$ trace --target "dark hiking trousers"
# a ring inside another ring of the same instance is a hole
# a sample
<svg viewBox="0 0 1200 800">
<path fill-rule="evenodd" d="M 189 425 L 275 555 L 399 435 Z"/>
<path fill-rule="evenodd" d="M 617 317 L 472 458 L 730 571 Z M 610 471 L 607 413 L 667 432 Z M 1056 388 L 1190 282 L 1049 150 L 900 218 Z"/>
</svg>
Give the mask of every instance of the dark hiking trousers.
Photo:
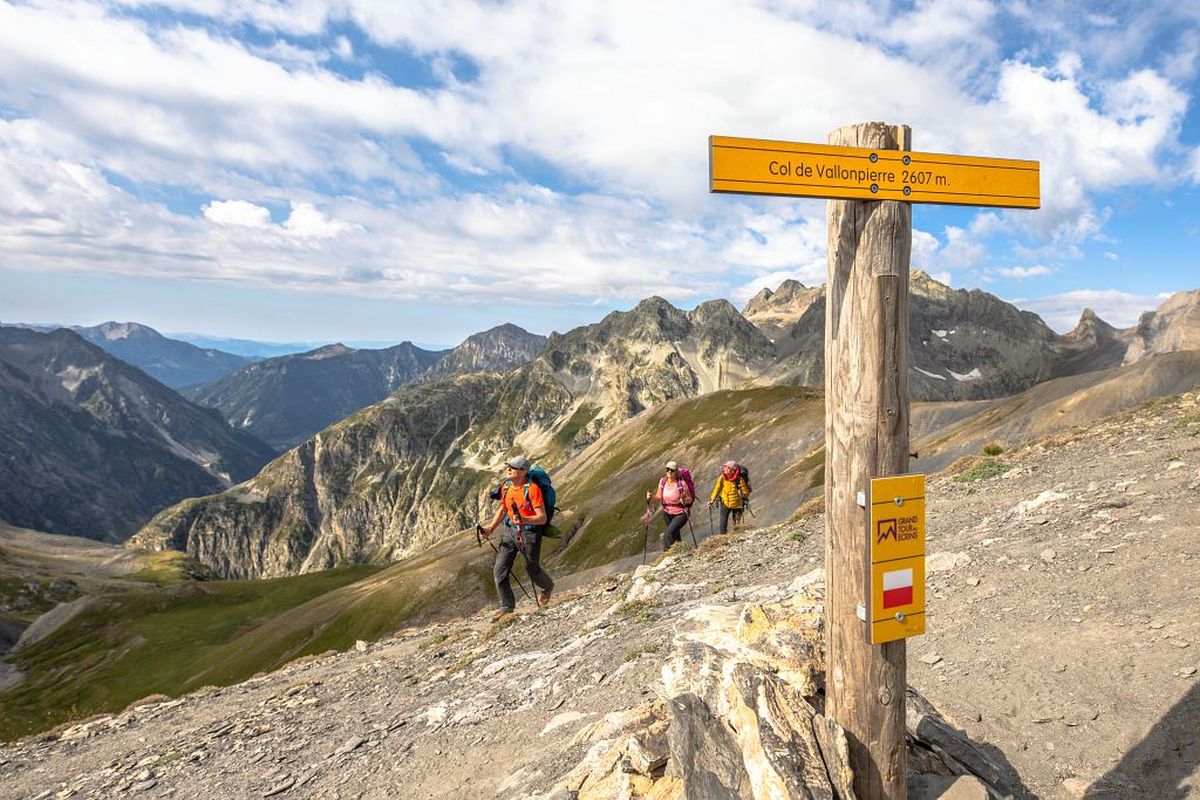
<svg viewBox="0 0 1200 800">
<path fill-rule="evenodd" d="M 515 599 L 510 582 L 510 575 L 519 551 L 523 552 L 529 575 L 534 585 L 543 590 L 553 589 L 554 583 L 550 576 L 540 566 L 539 560 L 542 535 L 540 526 L 535 526 L 532 530 L 528 527 L 523 527 L 519 533 L 515 528 L 504 527 L 494 564 L 494 577 L 501 609 L 510 612 L 515 609 Z M 525 547 L 520 547 L 518 537 Z"/>
<path fill-rule="evenodd" d="M 731 516 L 735 526 L 740 524 L 743 516 L 743 509 L 739 508 L 730 508 L 721 503 L 720 506 L 720 518 L 719 533 L 724 534 L 728 532 L 729 521 Z"/>
<path fill-rule="evenodd" d="M 669 514 L 664 511 L 665 527 L 663 539 L 663 551 L 668 550 L 674 543 L 682 540 L 682 528 L 686 525 L 688 517 L 687 513 L 673 514 Z"/>
</svg>

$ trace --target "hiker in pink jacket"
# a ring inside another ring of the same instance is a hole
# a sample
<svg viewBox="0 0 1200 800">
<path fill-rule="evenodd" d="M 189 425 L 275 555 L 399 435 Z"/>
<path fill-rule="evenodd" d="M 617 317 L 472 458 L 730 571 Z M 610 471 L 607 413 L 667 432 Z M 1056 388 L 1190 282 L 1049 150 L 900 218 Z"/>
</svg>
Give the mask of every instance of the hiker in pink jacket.
<svg viewBox="0 0 1200 800">
<path fill-rule="evenodd" d="M 686 525 L 694 497 L 694 490 L 688 470 L 679 468 L 678 463 L 672 460 L 666 463 L 666 474 L 659 482 L 657 492 L 647 492 L 647 498 L 657 500 L 662 506 L 665 522 L 663 542 L 663 551 L 668 550 L 674 543 L 682 540 L 682 528 Z"/>
</svg>

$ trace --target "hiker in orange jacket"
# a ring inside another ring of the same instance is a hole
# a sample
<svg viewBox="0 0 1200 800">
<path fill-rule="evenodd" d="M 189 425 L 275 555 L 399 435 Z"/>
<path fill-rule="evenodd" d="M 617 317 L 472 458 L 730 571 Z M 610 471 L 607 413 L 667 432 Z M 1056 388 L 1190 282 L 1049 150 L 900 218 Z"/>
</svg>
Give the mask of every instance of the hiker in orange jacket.
<svg viewBox="0 0 1200 800">
<path fill-rule="evenodd" d="M 542 590 L 538 595 L 537 604 L 541 606 L 549 602 L 554 584 L 550 576 L 539 564 L 541 542 L 548 517 L 541 488 L 527 477 L 530 466 L 528 459 L 516 456 L 507 462 L 507 480 L 503 488 L 500 507 L 488 525 L 481 526 L 486 536 L 490 536 L 505 518 L 505 528 L 499 544 L 498 553 L 494 563 L 494 578 L 501 606 L 492 618 L 497 619 L 515 610 L 515 599 L 510 582 L 511 571 L 518 551 L 524 556 L 527 571 L 533 583 Z"/>
</svg>

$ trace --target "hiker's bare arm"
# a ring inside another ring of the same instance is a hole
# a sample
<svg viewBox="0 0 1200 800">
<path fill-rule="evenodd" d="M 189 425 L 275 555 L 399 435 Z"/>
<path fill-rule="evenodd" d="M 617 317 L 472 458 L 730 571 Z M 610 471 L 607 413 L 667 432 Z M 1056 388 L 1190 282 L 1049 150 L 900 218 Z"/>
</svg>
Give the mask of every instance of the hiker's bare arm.
<svg viewBox="0 0 1200 800">
<path fill-rule="evenodd" d="M 547 515 L 544 506 L 539 506 L 534 508 L 534 514 L 531 516 L 522 516 L 521 520 L 522 524 L 533 525 L 541 525 L 546 523 L 547 519 Z"/>
<path fill-rule="evenodd" d="M 499 506 L 490 523 L 484 526 L 484 528 L 489 535 L 497 528 L 501 521 L 505 512 L 503 506 Z"/>
</svg>

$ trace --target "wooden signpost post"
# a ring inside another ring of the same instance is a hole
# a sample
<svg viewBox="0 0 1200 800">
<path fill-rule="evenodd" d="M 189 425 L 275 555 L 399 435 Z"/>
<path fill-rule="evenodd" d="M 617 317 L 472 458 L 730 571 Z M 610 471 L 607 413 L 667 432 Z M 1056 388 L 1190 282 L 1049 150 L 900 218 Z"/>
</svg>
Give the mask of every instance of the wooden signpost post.
<svg viewBox="0 0 1200 800">
<path fill-rule="evenodd" d="M 1035 208 L 1040 206 L 1039 162 L 911 152 L 910 127 L 864 122 L 831 132 L 827 145 L 710 136 L 710 191 L 827 198 L 828 267 L 826 292 L 825 381 L 826 618 L 828 627 L 826 713 L 846 730 L 856 795 L 862 800 L 906 798 L 905 719 L 906 715 L 906 636 L 924 633 L 924 476 L 908 476 L 889 486 L 872 480 L 907 473 L 909 456 L 908 309 L 912 202 Z"/>
</svg>

